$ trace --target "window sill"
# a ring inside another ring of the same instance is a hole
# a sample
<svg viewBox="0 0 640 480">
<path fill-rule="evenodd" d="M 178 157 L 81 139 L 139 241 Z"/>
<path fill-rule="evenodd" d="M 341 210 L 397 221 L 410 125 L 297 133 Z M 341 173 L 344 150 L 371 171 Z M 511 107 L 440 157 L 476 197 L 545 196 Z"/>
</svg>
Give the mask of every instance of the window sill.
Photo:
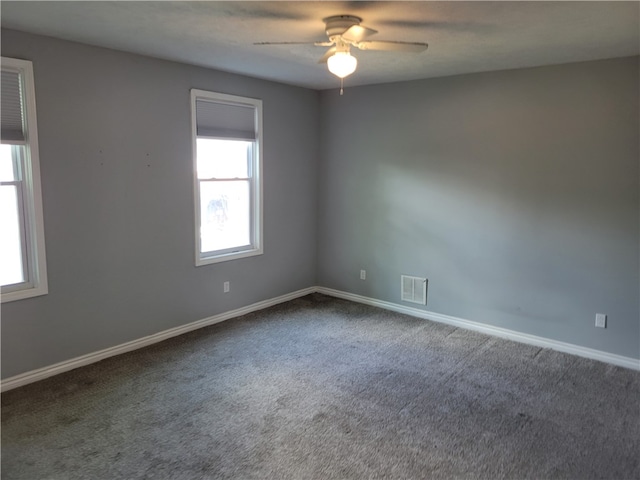
<svg viewBox="0 0 640 480">
<path fill-rule="evenodd" d="M 233 252 L 222 254 L 220 254 L 204 257 L 197 256 L 196 260 L 196 266 L 201 266 L 244 258 L 263 254 L 263 248 L 254 248 L 256 249 L 245 250 L 237 252 Z"/>
<path fill-rule="evenodd" d="M 0 295 L 1 303 L 11 302 L 48 294 L 48 289 L 46 285 L 38 285 L 40 286 L 7 292 L 2 292 Z"/>
</svg>

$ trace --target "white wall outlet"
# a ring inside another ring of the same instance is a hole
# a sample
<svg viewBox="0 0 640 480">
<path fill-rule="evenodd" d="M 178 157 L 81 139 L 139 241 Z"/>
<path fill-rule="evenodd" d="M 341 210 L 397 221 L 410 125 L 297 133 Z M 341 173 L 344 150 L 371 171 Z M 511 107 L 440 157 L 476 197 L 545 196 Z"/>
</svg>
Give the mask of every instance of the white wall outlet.
<svg viewBox="0 0 640 480">
<path fill-rule="evenodd" d="M 607 317 L 606 314 L 602 314 L 598 313 L 599 314 L 596 314 L 595 322 L 595 326 L 598 327 L 602 328 L 606 328 L 606 321 Z"/>
<path fill-rule="evenodd" d="M 223 289 L 224 293 L 228 293 L 230 290 L 230 283 L 229 281 L 225 281 L 223 285 Z"/>
<path fill-rule="evenodd" d="M 360 279 L 362 280 L 366 280 L 366 270 L 360 270 Z"/>
</svg>

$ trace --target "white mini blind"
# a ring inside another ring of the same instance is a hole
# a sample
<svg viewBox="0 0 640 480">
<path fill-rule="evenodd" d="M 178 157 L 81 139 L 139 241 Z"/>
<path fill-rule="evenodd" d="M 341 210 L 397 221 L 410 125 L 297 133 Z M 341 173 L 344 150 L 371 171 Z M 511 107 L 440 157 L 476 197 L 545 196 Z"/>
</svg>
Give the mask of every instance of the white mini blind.
<svg viewBox="0 0 640 480">
<path fill-rule="evenodd" d="M 196 111 L 197 137 L 228 138 L 247 140 L 256 140 L 256 109 L 250 105 L 232 104 L 222 103 L 201 99 L 196 99 Z"/>
<path fill-rule="evenodd" d="M 0 136 L 2 143 L 15 144 L 22 144 L 26 141 L 24 129 L 24 115 L 22 102 L 21 81 L 20 74 L 12 71 L 2 71 L 1 75 L 0 94 L 0 110 L 1 114 L 0 119 L 1 123 Z"/>
</svg>

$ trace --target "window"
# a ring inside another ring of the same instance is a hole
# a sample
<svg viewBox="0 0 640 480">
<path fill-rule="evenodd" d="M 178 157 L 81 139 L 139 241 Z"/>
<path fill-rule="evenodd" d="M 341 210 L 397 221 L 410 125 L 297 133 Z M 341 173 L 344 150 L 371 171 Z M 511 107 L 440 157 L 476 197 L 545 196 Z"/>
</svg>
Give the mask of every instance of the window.
<svg viewBox="0 0 640 480">
<path fill-rule="evenodd" d="M 259 100 L 192 89 L 191 98 L 193 140 L 196 241 L 196 266 L 262 254 L 261 132 L 262 114 L 262 102 Z"/>
<path fill-rule="evenodd" d="M 1 62 L 0 108 L 1 114 L 0 143 L 0 234 L 0 283 L 3 302 L 47 294 L 47 284 L 43 220 L 38 151 L 35 99 L 32 62 L 2 57 Z"/>
</svg>

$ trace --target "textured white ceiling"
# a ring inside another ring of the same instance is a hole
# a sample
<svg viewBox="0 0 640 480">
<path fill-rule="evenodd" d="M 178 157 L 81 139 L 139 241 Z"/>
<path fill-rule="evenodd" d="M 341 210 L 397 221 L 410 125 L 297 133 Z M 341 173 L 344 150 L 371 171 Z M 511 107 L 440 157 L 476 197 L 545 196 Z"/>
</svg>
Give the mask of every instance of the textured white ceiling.
<svg viewBox="0 0 640 480">
<path fill-rule="evenodd" d="M 640 2 L 503 2 L 458 1 L 442 2 L 256 2 L 120 1 L 116 2 L 6 1 L 0 2 L 2 27 L 30 32 L 253 76 L 316 89 L 336 88 L 338 81 L 318 60 L 324 52 L 323 48 L 303 45 L 257 46 L 252 43 L 263 41 L 326 41 L 322 19 L 327 16 L 343 14 L 357 15 L 363 19 L 362 24 L 380 31 L 371 39 L 429 42 L 429 50 L 419 54 L 362 51 L 354 50 L 359 60 L 358 70 L 345 81 L 346 85 L 363 85 L 476 72 L 545 65 L 635 55 L 640 53 Z"/>
</svg>

